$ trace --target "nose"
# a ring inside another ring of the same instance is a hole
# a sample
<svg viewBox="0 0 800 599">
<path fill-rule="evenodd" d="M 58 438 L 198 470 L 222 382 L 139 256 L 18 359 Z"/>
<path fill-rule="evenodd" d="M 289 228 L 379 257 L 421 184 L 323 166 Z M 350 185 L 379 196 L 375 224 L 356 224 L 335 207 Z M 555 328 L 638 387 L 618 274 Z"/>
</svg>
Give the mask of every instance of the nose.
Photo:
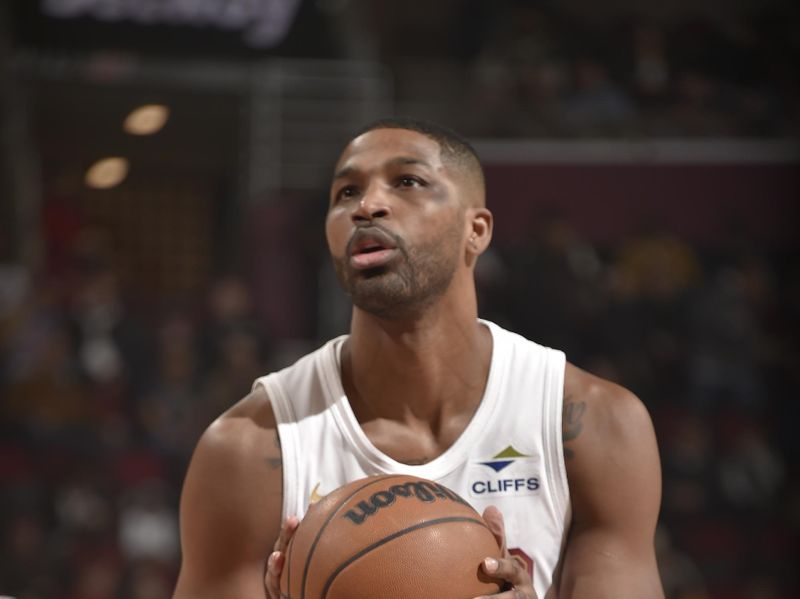
<svg viewBox="0 0 800 599">
<path fill-rule="evenodd" d="M 370 221 L 383 218 L 387 218 L 391 212 L 388 198 L 381 190 L 375 189 L 373 185 L 365 191 L 352 214 L 352 220 L 356 223 Z"/>
</svg>

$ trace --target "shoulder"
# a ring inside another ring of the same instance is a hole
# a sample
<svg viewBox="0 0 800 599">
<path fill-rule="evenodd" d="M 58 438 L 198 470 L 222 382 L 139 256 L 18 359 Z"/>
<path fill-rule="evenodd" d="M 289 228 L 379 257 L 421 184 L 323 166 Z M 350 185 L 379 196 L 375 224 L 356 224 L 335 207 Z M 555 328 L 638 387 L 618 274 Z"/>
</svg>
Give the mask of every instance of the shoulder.
<svg viewBox="0 0 800 599">
<path fill-rule="evenodd" d="M 181 500 L 181 541 L 183 558 L 180 578 L 183 585 L 209 584 L 243 571 L 260 572 L 280 529 L 282 501 L 282 480 L 281 453 L 274 416 L 266 392 L 259 387 L 212 423 L 199 440 L 186 475 Z"/>
<path fill-rule="evenodd" d="M 649 436 L 653 433 L 652 424 L 648 411 L 640 399 L 630 391 L 619 385 L 591 374 L 567 362 L 565 371 L 564 390 L 564 417 L 563 424 L 565 431 L 572 426 L 582 429 L 587 422 L 591 422 L 594 429 L 588 433 L 590 437 L 601 440 L 613 450 L 615 443 L 635 442 L 636 434 Z M 580 434 L 577 430 L 572 433 Z M 574 440 L 570 437 L 567 442 Z"/>
<path fill-rule="evenodd" d="M 566 466 L 575 521 L 579 520 L 586 514 L 610 513 L 627 502 L 615 502 L 622 490 L 636 495 L 636 501 L 656 515 L 660 501 L 661 479 L 657 445 L 650 415 L 641 400 L 630 391 L 618 385 L 590 374 L 572 365 L 566 364 L 562 428 Z"/>
<path fill-rule="evenodd" d="M 268 490 L 271 494 L 280 493 L 281 473 L 281 451 L 275 418 L 266 391 L 259 386 L 218 418 L 206 429 L 197 444 L 185 481 L 183 503 L 194 498 L 191 494 L 198 488 L 212 496 L 223 492 L 226 497 L 247 501 L 254 495 L 250 491 Z"/>
<path fill-rule="evenodd" d="M 256 454 L 264 448 L 264 442 L 275 436 L 277 428 L 273 411 L 268 395 L 263 386 L 259 385 L 250 393 L 217 418 L 206 430 L 200 438 L 195 454 L 195 460 L 200 453 L 222 459 L 231 458 L 246 457 L 251 454 Z"/>
</svg>

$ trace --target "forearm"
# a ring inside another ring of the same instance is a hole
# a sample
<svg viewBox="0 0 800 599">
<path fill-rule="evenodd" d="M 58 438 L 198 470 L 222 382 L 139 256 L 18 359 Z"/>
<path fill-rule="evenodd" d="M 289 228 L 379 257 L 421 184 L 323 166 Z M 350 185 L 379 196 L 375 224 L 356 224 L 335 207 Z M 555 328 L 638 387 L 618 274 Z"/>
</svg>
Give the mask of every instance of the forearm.
<svg viewBox="0 0 800 599">
<path fill-rule="evenodd" d="M 664 599 L 654 547 L 648 543 L 636 543 L 606 527 L 593 530 L 574 530 L 564 556 L 563 567 L 556 578 L 557 599 Z"/>
<path fill-rule="evenodd" d="M 664 599 L 664 594 L 660 581 L 657 576 L 641 576 L 631 577 L 620 573 L 601 576 L 579 576 L 566 581 L 559 587 L 557 595 L 558 599 Z"/>
<path fill-rule="evenodd" d="M 233 599 L 257 599 L 266 597 L 266 592 L 263 580 L 263 568 L 243 568 L 239 571 L 233 572 L 227 575 L 215 577 L 201 576 L 192 577 L 182 572 L 175 589 L 172 599 L 217 599 L 221 597 Z"/>
</svg>

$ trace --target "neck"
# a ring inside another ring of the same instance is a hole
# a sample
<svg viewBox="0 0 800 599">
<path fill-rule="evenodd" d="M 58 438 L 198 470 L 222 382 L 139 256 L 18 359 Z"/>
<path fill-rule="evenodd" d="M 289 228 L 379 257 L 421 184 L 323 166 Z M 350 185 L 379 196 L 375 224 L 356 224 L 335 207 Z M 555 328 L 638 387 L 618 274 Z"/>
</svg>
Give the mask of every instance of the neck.
<svg viewBox="0 0 800 599">
<path fill-rule="evenodd" d="M 343 350 L 342 365 L 343 385 L 360 421 L 386 419 L 411 424 L 426 424 L 433 429 L 442 418 L 465 411 L 472 412 L 480 401 L 488 374 L 491 352 L 491 333 L 477 321 L 477 304 L 473 293 L 460 296 L 462 301 L 452 302 L 445 297 L 414 317 L 394 320 L 383 319 L 355 308 L 352 321 L 351 334 Z"/>
</svg>

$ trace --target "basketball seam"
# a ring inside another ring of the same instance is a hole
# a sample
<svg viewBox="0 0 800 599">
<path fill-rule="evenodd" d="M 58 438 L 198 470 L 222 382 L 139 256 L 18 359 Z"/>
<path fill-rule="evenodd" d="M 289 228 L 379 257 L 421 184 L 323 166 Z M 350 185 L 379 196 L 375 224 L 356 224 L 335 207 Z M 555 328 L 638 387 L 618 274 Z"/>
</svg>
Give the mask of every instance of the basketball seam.
<svg viewBox="0 0 800 599">
<path fill-rule="evenodd" d="M 358 488 L 341 500 L 334 510 L 332 510 L 319 529 L 308 551 L 302 577 L 300 598 L 304 599 L 305 595 L 307 578 L 311 560 L 317 545 L 326 527 L 347 501 L 366 487 L 373 485 L 391 478 L 396 478 L 402 475 L 384 475 L 371 480 Z M 291 596 L 291 589 L 287 584 L 287 589 Z M 289 585 L 291 584 L 291 580 L 289 580 Z"/>
<path fill-rule="evenodd" d="M 419 523 L 410 527 L 395 532 L 364 548 L 340 564 L 330 575 L 323 588 L 320 599 L 326 599 L 328 592 L 336 577 L 347 567 L 371 551 L 397 538 L 415 531 L 424 528 L 439 524 L 455 522 L 471 522 L 480 525 L 488 530 L 488 526 L 481 520 L 464 516 L 455 516 L 436 519 Z"/>
</svg>

